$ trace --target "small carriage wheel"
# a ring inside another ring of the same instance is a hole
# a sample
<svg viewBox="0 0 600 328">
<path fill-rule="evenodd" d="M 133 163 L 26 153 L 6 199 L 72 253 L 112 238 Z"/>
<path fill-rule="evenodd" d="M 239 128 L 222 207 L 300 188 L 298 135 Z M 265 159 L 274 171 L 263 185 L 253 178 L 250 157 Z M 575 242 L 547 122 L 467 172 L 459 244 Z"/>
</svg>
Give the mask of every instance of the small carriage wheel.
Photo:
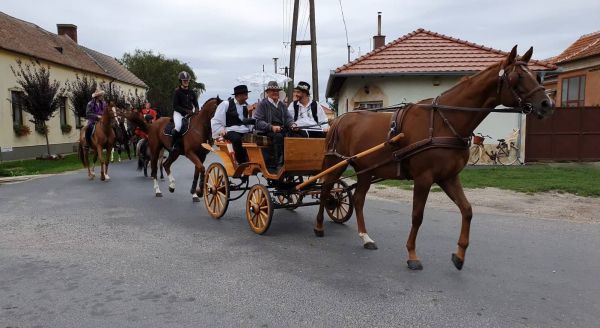
<svg viewBox="0 0 600 328">
<path fill-rule="evenodd" d="M 256 184 L 250 190 L 247 198 L 246 207 L 246 218 L 252 231 L 258 234 L 264 234 L 268 229 L 272 221 L 273 209 L 273 203 L 268 190 L 264 185 Z"/>
<path fill-rule="evenodd" d="M 353 213 L 353 200 L 352 193 L 348 186 L 345 182 L 341 180 L 333 184 L 331 194 L 332 199 L 335 203 L 335 208 L 330 209 L 326 206 L 325 208 L 330 219 L 336 223 L 342 224 L 349 220 Z"/>
<path fill-rule="evenodd" d="M 280 205 L 299 205 L 301 202 L 302 198 L 299 194 L 295 193 L 290 193 L 292 194 L 281 194 L 277 196 L 277 200 Z M 291 210 L 292 211 L 298 208 L 298 206 L 292 206 L 290 207 L 286 207 L 287 210 Z"/>
<path fill-rule="evenodd" d="M 218 163 L 212 163 L 208 168 L 205 175 L 205 182 L 203 187 L 205 207 L 209 215 L 215 219 L 221 218 L 225 213 L 228 207 L 229 201 L 229 182 L 226 170 L 222 164 Z"/>
</svg>

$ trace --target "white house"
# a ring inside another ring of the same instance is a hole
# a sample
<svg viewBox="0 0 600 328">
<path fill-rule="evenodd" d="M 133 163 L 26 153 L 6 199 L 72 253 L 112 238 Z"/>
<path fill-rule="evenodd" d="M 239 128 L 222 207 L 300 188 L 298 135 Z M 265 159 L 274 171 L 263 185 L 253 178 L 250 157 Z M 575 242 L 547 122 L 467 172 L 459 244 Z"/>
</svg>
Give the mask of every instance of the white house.
<svg viewBox="0 0 600 328">
<path fill-rule="evenodd" d="M 414 102 L 424 99 L 433 98 L 457 83 L 462 77 L 472 75 L 505 58 L 508 53 L 422 29 L 418 29 L 387 44 L 380 46 L 363 56 L 332 71 L 327 84 L 326 96 L 337 99 L 339 114 L 357 109 L 384 107 L 405 102 Z M 475 131 L 496 138 L 503 138 L 511 133 L 513 129 L 520 129 L 523 121 L 520 114 L 507 114 L 491 113 Z M 530 63 L 530 68 L 537 71 L 555 69 L 552 65 L 533 60 Z M 383 44 L 380 39 L 384 36 L 379 35 L 374 37 L 375 43 Z M 522 53 L 528 49 L 521 49 Z"/>
<path fill-rule="evenodd" d="M 144 95 L 147 88 L 146 84 L 126 69 L 112 57 L 82 46 L 77 43 L 77 26 L 70 24 L 57 24 L 57 34 L 51 33 L 31 23 L 10 16 L 0 12 L 0 160 L 9 160 L 36 157 L 46 152 L 46 142 L 44 136 L 34 131 L 34 124 L 30 122 L 31 116 L 22 110 L 19 99 L 23 94 L 10 67 L 17 68 L 17 60 L 21 60 L 24 64 L 34 61 L 42 65 L 50 67 L 50 79 L 59 81 L 63 86 L 66 81 L 74 81 L 77 76 L 87 76 L 111 88 L 118 88 L 126 94 Z M 47 122 L 52 153 L 65 153 L 72 152 L 79 136 L 79 130 L 75 129 L 79 124 L 67 97 L 62 97 L 60 109 L 52 119 Z M 30 128 L 31 133 L 27 135 L 18 135 L 12 126 L 26 126 Z M 69 133 L 60 128 L 67 125 L 73 126 Z"/>
</svg>

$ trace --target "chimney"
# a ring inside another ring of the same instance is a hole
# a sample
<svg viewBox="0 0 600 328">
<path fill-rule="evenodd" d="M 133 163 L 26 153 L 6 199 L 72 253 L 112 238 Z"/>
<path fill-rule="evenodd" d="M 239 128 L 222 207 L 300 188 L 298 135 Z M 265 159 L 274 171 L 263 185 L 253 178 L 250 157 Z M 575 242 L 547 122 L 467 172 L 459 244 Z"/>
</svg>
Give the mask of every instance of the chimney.
<svg viewBox="0 0 600 328">
<path fill-rule="evenodd" d="M 381 35 L 381 12 L 378 12 L 378 31 L 377 35 L 373 36 L 373 50 L 385 45 L 385 35 Z"/>
<path fill-rule="evenodd" d="M 72 24 L 57 24 L 57 34 L 60 35 L 65 35 L 72 39 L 76 44 L 77 42 L 77 26 Z"/>
</svg>

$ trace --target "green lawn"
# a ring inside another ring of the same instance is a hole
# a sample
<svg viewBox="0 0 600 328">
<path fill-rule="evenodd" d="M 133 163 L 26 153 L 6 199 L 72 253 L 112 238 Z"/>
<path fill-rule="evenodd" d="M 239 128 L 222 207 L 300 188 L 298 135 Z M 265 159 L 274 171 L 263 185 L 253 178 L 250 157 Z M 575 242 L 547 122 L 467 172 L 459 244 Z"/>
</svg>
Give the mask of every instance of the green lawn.
<svg viewBox="0 0 600 328">
<path fill-rule="evenodd" d="M 600 166 L 591 164 L 579 164 L 569 163 L 567 164 L 548 164 L 525 166 L 497 167 L 487 167 L 481 166 L 465 169 L 460 174 L 462 183 L 465 188 L 479 188 L 492 187 L 520 192 L 531 193 L 551 191 L 570 193 L 582 196 L 600 197 Z M 382 184 L 412 190 L 412 181 L 399 181 L 391 180 L 382 182 Z M 431 191 L 441 191 L 439 187 L 434 186 Z"/>
<path fill-rule="evenodd" d="M 83 168 L 77 154 L 69 154 L 71 155 L 66 155 L 64 159 L 56 160 L 21 160 L 4 162 L 0 163 L 0 177 L 6 177 L 41 174 L 56 173 L 79 169 Z"/>
</svg>

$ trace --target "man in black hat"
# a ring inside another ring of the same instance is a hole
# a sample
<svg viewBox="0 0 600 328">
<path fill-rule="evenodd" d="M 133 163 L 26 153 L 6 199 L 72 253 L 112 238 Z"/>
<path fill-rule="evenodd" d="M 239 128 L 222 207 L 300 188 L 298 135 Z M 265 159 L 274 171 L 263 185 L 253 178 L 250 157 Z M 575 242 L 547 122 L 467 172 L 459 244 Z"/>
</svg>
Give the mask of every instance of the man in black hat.
<svg viewBox="0 0 600 328">
<path fill-rule="evenodd" d="M 236 161 L 240 164 L 248 161 L 247 153 L 242 146 L 242 140 L 243 134 L 250 132 L 250 128 L 246 124 L 249 117 L 247 100 L 249 91 L 246 85 L 239 85 L 234 88 L 233 98 L 222 102 L 217 108 L 214 116 L 211 120 L 211 126 L 213 133 L 213 138 L 223 137 L 232 143 L 235 154 Z"/>
<path fill-rule="evenodd" d="M 288 111 L 285 104 L 279 100 L 279 93 L 281 89 L 278 85 L 276 81 L 269 81 L 265 91 L 267 97 L 261 101 L 253 115 L 256 120 L 256 129 L 261 132 L 270 137 L 272 141 L 272 157 L 268 164 L 270 171 L 277 171 L 283 164 L 283 158 L 284 136 L 291 130 L 295 129 L 296 126 L 293 121 L 293 118 Z"/>
<path fill-rule="evenodd" d="M 310 98 L 310 85 L 306 82 L 300 81 L 294 89 L 294 100 L 287 109 L 293 117 L 296 125 L 301 129 L 297 134 L 304 137 L 318 137 L 323 138 L 329 129 L 328 120 L 321 106 L 315 101 Z"/>
</svg>

